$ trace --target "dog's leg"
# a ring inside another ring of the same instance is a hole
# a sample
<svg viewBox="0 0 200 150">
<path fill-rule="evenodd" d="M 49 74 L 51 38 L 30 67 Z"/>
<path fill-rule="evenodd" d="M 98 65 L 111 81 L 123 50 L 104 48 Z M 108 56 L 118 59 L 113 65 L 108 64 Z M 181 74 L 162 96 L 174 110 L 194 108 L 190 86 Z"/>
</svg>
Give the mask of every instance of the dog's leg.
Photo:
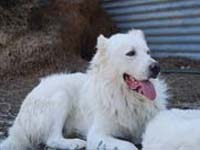
<svg viewBox="0 0 200 150">
<path fill-rule="evenodd" d="M 87 148 L 88 150 L 92 149 L 103 150 L 107 149 L 110 150 L 137 150 L 137 148 L 131 143 L 126 141 L 120 140 L 115 138 L 110 135 L 108 135 L 100 133 L 90 133 L 90 135 L 88 137 Z"/>
<path fill-rule="evenodd" d="M 53 129 L 53 130 L 47 141 L 46 146 L 47 144 L 47 147 L 55 149 L 68 149 L 72 150 L 77 149 L 81 149 L 85 147 L 86 146 L 86 142 L 82 140 L 78 139 L 65 139 L 62 134 L 62 128 L 59 127 L 59 126 L 55 126 Z M 57 125 L 58 125 L 59 121 L 60 122 L 62 121 L 59 119 L 57 119 Z"/>
<path fill-rule="evenodd" d="M 117 139 L 117 138 L 112 137 L 111 131 L 113 127 L 111 124 L 107 123 L 106 123 L 102 120 L 93 124 L 93 125 L 91 129 L 88 134 L 87 139 L 87 149 L 89 150 L 93 149 L 100 150 L 134 150 L 138 150 L 133 144 L 127 141 Z M 99 121 L 99 118 L 98 119 Z"/>
<path fill-rule="evenodd" d="M 68 149 L 72 150 L 85 148 L 84 147 L 86 146 L 86 142 L 84 140 L 76 139 L 66 139 L 62 137 L 58 138 L 52 137 L 52 139 L 49 139 L 47 144 L 47 148 L 48 147 L 52 149 L 61 149 L 63 150 Z"/>
<path fill-rule="evenodd" d="M 90 150 L 90 149 L 103 150 L 107 150 L 105 149 L 112 150 L 138 150 L 132 143 L 125 141 L 114 138 L 112 136 L 106 135 L 96 134 L 91 135 L 93 136 L 88 137 L 87 149 Z M 91 138 L 92 137 L 94 138 Z"/>
<path fill-rule="evenodd" d="M 59 98 L 56 103 L 57 107 L 57 109 L 55 105 L 54 108 L 54 114 L 52 114 L 52 117 L 54 117 L 54 123 L 46 143 L 46 146 L 50 148 L 57 149 L 78 149 L 84 148 L 86 146 L 86 142 L 82 140 L 78 139 L 66 139 L 63 137 L 63 133 L 62 133 L 64 125 L 65 125 L 66 119 L 71 111 L 72 106 L 71 103 L 70 99 L 67 98 L 68 96 L 64 94 L 60 94 L 60 95 L 55 98 Z"/>
<path fill-rule="evenodd" d="M 77 149 L 81 149 L 85 147 L 86 146 L 86 142 L 80 139 L 65 139 L 62 134 L 62 128 L 59 127 L 59 126 L 55 126 L 53 129 L 53 130 L 47 141 L 46 146 L 52 149 L 61 149 L 63 150 L 68 149 L 72 150 Z M 58 119 L 55 121 L 57 121 L 57 125 L 58 125 L 59 121 L 60 122 L 62 121 Z"/>
</svg>

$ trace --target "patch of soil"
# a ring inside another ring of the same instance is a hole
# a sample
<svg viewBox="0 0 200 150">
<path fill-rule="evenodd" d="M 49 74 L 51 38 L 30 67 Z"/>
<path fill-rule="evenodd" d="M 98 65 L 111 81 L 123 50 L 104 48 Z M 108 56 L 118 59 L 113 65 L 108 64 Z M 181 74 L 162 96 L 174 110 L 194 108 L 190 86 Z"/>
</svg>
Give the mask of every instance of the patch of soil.
<svg viewBox="0 0 200 150">
<path fill-rule="evenodd" d="M 160 61 L 163 72 L 170 72 L 168 73 L 163 73 L 163 76 L 165 76 L 170 89 L 171 90 L 169 90 L 172 96 L 169 102 L 169 107 L 176 107 L 185 109 L 190 108 L 200 108 L 200 61 L 196 60 L 177 58 L 165 58 L 158 61 Z"/>
<path fill-rule="evenodd" d="M 32 78 L 24 78 L 22 79 L 9 80 L 5 81 L 0 81 L 0 133 L 7 130 L 7 129 L 11 124 L 12 126 L 13 121 L 16 116 L 18 112 L 20 107 L 23 100 L 27 94 L 27 93 L 31 91 L 34 86 L 38 83 L 38 79 Z M 6 136 L 6 133 L 5 134 Z"/>
<path fill-rule="evenodd" d="M 196 60 L 189 59 L 183 58 L 185 59 L 177 57 L 173 58 L 169 57 L 170 58 L 163 58 L 157 59 L 160 63 L 161 64 L 161 68 L 166 69 L 181 69 L 200 70 L 200 61 Z"/>
<path fill-rule="evenodd" d="M 193 109 L 200 109 L 200 75 L 196 75 L 180 74 L 165 74 L 167 83 L 168 83 L 170 90 L 170 92 L 172 96 L 169 101 L 169 107 L 174 107 L 186 109 L 190 108 Z"/>
</svg>

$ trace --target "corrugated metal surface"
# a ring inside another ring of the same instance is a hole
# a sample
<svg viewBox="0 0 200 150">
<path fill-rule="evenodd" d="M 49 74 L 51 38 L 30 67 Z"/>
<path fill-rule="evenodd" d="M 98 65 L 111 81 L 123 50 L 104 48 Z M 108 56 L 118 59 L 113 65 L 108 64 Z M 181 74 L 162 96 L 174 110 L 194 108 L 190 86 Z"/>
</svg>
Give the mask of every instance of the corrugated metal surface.
<svg viewBox="0 0 200 150">
<path fill-rule="evenodd" d="M 129 29 L 134 28 L 139 28 L 143 30 L 147 36 L 147 39 L 151 49 L 153 50 L 154 55 L 161 56 L 183 56 L 192 58 L 196 58 L 200 59 L 200 0 L 102 0 L 102 5 L 111 16 L 123 33 Z"/>
</svg>

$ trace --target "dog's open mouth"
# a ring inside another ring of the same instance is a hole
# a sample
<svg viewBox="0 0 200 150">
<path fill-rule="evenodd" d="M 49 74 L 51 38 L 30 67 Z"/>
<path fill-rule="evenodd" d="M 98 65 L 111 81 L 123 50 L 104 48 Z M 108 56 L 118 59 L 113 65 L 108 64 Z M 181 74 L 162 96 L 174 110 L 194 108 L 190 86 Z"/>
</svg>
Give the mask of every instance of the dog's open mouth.
<svg viewBox="0 0 200 150">
<path fill-rule="evenodd" d="M 129 88 L 129 89 L 133 90 L 138 93 L 144 96 L 150 100 L 154 100 L 156 97 L 156 92 L 153 84 L 148 80 L 140 81 L 135 79 L 135 78 L 128 74 L 124 73 L 123 76 L 124 80 Z"/>
</svg>

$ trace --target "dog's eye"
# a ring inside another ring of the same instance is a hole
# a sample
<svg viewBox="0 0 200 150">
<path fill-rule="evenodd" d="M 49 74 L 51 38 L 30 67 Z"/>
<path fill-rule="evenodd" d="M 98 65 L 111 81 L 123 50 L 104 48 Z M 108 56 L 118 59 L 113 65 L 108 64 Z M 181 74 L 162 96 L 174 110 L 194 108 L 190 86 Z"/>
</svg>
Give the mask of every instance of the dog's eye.
<svg viewBox="0 0 200 150">
<path fill-rule="evenodd" d="M 150 55 L 150 51 L 147 51 L 147 54 Z"/>
<path fill-rule="evenodd" d="M 133 50 L 127 53 L 125 54 L 128 56 L 134 56 L 136 54 L 135 50 Z"/>
</svg>

